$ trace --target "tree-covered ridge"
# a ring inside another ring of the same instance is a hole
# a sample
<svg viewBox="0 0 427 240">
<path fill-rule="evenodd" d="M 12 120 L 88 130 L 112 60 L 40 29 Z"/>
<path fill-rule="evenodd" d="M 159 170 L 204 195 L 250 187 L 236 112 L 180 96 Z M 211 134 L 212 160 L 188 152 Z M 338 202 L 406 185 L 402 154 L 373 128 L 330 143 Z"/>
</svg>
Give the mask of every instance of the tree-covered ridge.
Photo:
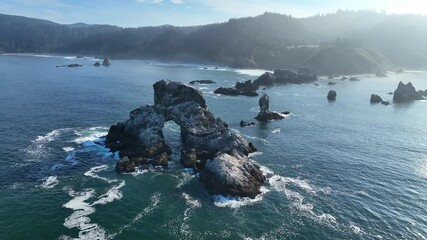
<svg viewBox="0 0 427 240">
<path fill-rule="evenodd" d="M 268 13 L 254 17 L 235 19 L 222 23 L 190 27 L 176 27 L 168 25 L 155 27 L 126 28 L 104 25 L 89 25 L 83 24 L 63 25 L 41 20 L 5 15 L 0 15 L 0 48 L 7 52 L 56 52 L 78 54 L 107 55 L 118 58 L 150 58 L 172 60 L 211 62 L 238 67 L 281 68 L 292 68 L 302 66 L 308 66 L 318 69 L 326 67 L 330 69 L 341 69 L 328 64 L 355 64 L 354 68 L 346 65 L 345 72 L 370 72 L 393 66 L 412 68 L 422 68 L 427 66 L 427 17 L 410 15 L 389 15 L 368 11 L 339 11 L 333 14 L 319 15 L 307 18 L 294 18 L 287 15 Z"/>
</svg>

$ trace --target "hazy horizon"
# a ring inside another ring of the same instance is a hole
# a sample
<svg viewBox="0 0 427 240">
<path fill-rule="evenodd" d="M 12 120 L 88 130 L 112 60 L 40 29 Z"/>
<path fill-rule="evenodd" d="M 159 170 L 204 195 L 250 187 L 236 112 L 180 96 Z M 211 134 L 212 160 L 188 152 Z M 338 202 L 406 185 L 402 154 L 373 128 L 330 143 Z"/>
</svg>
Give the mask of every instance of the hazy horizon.
<svg viewBox="0 0 427 240">
<path fill-rule="evenodd" d="M 295 2 L 288 0 L 283 1 L 275 0 L 262 1 L 258 0 L 238 0 L 233 2 L 222 0 L 134 0 L 113 1 L 111 0 L 103 1 L 98 0 L 90 1 L 52 0 L 20 0 L 16 1 L 5 0 L 0 3 L 0 13 L 42 19 L 64 24 L 70 24 L 82 22 L 89 24 L 106 24 L 127 27 L 157 26 L 167 24 L 177 26 L 191 26 L 222 22 L 226 21 L 232 18 L 236 18 L 260 15 L 265 12 L 271 12 L 290 15 L 299 18 L 314 16 L 320 14 L 334 13 L 340 10 L 369 10 L 391 14 L 402 14 L 427 15 L 427 3 L 420 0 L 376 0 L 370 1 L 366 0 L 356 1 L 325 0 L 321 1 L 307 0 Z"/>
</svg>

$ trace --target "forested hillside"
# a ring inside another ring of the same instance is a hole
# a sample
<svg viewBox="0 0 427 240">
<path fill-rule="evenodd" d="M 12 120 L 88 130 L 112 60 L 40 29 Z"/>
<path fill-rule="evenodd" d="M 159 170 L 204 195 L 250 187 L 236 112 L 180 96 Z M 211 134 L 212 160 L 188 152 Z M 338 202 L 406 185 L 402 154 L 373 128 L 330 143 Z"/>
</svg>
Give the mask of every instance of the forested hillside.
<svg viewBox="0 0 427 240">
<path fill-rule="evenodd" d="M 309 66 L 321 72 L 326 67 L 330 71 L 339 73 L 342 68 L 331 64 L 348 65 L 341 73 L 372 72 L 396 67 L 413 68 L 425 68 L 427 64 L 427 17 L 408 15 L 389 15 L 368 11 L 339 11 L 333 14 L 321 15 L 305 18 L 294 18 L 287 15 L 268 13 L 259 16 L 235 19 L 222 23 L 190 27 L 176 27 L 168 25 L 155 27 L 126 28 L 104 25 L 88 25 L 81 23 L 70 25 L 62 25 L 47 21 L 15 16 L 0 15 L 0 51 L 9 52 L 50 52 L 75 54 L 108 55 L 113 58 L 143 58 L 184 61 L 209 62 L 237 67 L 252 68 L 291 68 L 303 66 Z"/>
</svg>

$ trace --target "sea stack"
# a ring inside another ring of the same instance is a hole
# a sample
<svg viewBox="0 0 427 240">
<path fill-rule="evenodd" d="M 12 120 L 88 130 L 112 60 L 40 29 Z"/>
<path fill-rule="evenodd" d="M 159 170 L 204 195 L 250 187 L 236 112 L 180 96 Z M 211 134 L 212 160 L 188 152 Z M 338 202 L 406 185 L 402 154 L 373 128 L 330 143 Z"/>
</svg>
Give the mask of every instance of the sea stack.
<svg viewBox="0 0 427 240">
<path fill-rule="evenodd" d="M 104 66 L 110 66 L 111 64 L 111 63 L 108 57 L 105 57 L 102 64 Z"/>
<path fill-rule="evenodd" d="M 394 93 L 393 98 L 393 102 L 398 103 L 406 103 L 418 100 L 423 100 L 424 98 L 422 94 L 416 90 L 413 86 L 411 82 L 404 84 L 401 82 L 399 82 L 398 86 Z"/>
<path fill-rule="evenodd" d="M 207 189 L 209 193 L 242 197 L 249 197 L 253 198 L 260 193 L 260 188 L 264 182 L 265 178 L 258 165 L 249 160 L 248 155 L 256 150 L 254 146 L 248 142 L 238 134 L 230 132 L 226 123 L 212 114 L 207 108 L 206 102 L 201 92 L 183 83 L 164 80 L 154 83 L 154 105 L 145 105 L 130 112 L 130 120 L 111 126 L 106 139 L 106 145 L 114 152 L 118 150 L 122 159 L 117 163 L 116 168 L 119 172 L 135 171 L 137 167 L 143 167 L 148 164 L 157 165 L 166 165 L 171 151 L 170 147 L 166 144 L 162 129 L 166 121 L 173 121 L 181 127 L 181 141 L 182 145 L 181 162 L 184 166 L 192 168 L 200 173 L 200 179 Z"/>
<path fill-rule="evenodd" d="M 335 101 L 336 99 L 337 94 L 336 91 L 332 90 L 331 89 L 328 93 L 327 98 L 329 101 Z"/>
<path fill-rule="evenodd" d="M 259 101 L 260 112 L 259 113 L 255 119 L 259 120 L 257 121 L 266 122 L 272 120 L 279 120 L 284 118 L 283 114 L 282 114 L 275 112 L 271 112 L 269 109 L 269 103 L 270 99 L 268 95 L 264 93 L 260 98 Z"/>
<path fill-rule="evenodd" d="M 380 96 L 375 94 L 371 94 L 370 102 L 373 103 L 381 103 L 383 101 L 381 97 Z"/>
</svg>

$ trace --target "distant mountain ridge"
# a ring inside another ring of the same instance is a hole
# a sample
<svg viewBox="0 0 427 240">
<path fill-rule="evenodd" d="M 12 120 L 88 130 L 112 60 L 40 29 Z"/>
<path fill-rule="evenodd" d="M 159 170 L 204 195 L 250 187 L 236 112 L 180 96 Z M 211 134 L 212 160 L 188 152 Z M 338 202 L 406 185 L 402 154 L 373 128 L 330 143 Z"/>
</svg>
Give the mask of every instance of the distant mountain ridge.
<svg viewBox="0 0 427 240">
<path fill-rule="evenodd" d="M 294 18 L 287 15 L 267 13 L 254 17 L 235 19 L 222 23 L 190 27 L 176 27 L 168 25 L 154 27 L 124 28 L 107 25 L 90 25 L 83 23 L 64 25 L 43 20 L 0 14 L 0 51 L 13 52 L 68 53 L 79 55 L 107 55 L 114 58 L 141 58 L 223 64 L 234 67 L 251 68 L 294 68 L 302 66 L 310 67 L 321 73 L 342 74 L 368 73 L 397 67 L 421 69 L 427 67 L 427 17 L 410 15 L 389 15 L 368 11 L 339 11 L 333 14 L 320 15 L 306 18 Z"/>
</svg>

